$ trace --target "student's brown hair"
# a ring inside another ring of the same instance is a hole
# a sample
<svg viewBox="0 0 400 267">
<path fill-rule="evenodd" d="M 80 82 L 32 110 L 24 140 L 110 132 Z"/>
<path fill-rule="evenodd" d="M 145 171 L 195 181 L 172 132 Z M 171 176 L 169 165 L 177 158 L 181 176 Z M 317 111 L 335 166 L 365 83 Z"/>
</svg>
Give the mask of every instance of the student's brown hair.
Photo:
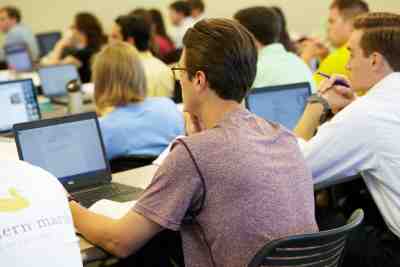
<svg viewBox="0 0 400 267">
<path fill-rule="evenodd" d="M 243 26 L 233 20 L 223 19 L 209 19 L 198 22 L 194 27 L 189 29 L 185 35 L 183 41 L 185 53 L 185 63 L 189 78 L 192 79 L 195 75 L 197 71 L 204 71 L 210 88 L 215 91 L 218 96 L 223 99 L 241 102 L 251 87 L 255 78 L 257 66 L 257 52 L 252 34 Z"/>
<path fill-rule="evenodd" d="M 100 53 L 95 56 L 93 67 L 93 79 L 95 87 L 95 92 L 94 96 L 97 110 L 100 113 L 108 108 L 126 105 L 130 103 L 143 101 L 146 95 L 146 82 L 144 70 L 137 51 L 133 46 L 122 42 L 113 42 L 102 49 Z"/>
<path fill-rule="evenodd" d="M 82 12 L 77 14 L 76 14 L 74 23 L 77 30 L 83 33 L 87 37 L 88 46 L 96 51 L 100 50 L 101 47 L 106 43 L 107 39 L 106 35 L 104 33 L 102 26 L 100 22 L 96 16 L 90 13 L 86 12 Z"/>
<path fill-rule="evenodd" d="M 256 6 L 254 7 L 246 8 L 240 10 L 234 14 L 234 19 L 238 21 L 241 24 L 254 35 L 257 40 L 263 45 L 269 45 L 273 43 L 279 42 L 283 24 L 282 25 L 281 20 L 277 12 L 272 8 L 261 6 Z"/>
<path fill-rule="evenodd" d="M 353 19 L 359 15 L 369 12 L 369 6 L 365 1 L 359 0 L 334 0 L 330 7 L 330 9 L 337 8 L 344 19 Z"/>
<path fill-rule="evenodd" d="M 13 6 L 7 6 L 0 8 L 1 13 L 2 12 L 6 12 L 8 17 L 11 18 L 16 19 L 14 20 L 18 23 L 20 23 L 22 18 L 21 13 L 19 9 Z"/>
<path fill-rule="evenodd" d="M 359 16 L 354 23 L 354 29 L 363 31 L 360 43 L 360 45 L 365 55 L 368 56 L 375 52 L 382 54 L 392 69 L 397 72 L 400 71 L 400 15 L 383 12 L 377 12 Z"/>
</svg>

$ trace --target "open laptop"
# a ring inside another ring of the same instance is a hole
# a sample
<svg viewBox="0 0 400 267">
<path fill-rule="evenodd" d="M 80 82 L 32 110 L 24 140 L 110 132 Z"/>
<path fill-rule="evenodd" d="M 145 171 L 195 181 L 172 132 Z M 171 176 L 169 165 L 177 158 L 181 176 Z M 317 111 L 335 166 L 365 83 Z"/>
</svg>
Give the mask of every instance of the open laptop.
<svg viewBox="0 0 400 267">
<path fill-rule="evenodd" d="M 79 73 L 75 65 L 69 64 L 65 64 L 63 65 L 55 65 L 43 67 L 39 68 L 38 72 L 41 82 L 42 91 L 45 96 L 50 98 L 53 102 L 61 104 L 68 104 L 68 95 L 66 86 L 68 82 L 72 80 L 76 80 L 80 81 Z M 90 102 L 91 96 L 83 94 L 84 102 Z"/>
<path fill-rule="evenodd" d="M 40 52 L 40 56 L 42 57 L 46 55 L 50 52 L 52 51 L 56 44 L 61 38 L 62 37 L 61 32 L 56 32 L 49 32 L 36 34 L 36 38 L 39 46 Z"/>
<path fill-rule="evenodd" d="M 12 133 L 13 124 L 38 120 L 42 117 L 41 116 L 34 85 L 31 79 L 26 79 L 24 80 L 17 80 L 0 82 L 0 132 L 3 136 Z"/>
<path fill-rule="evenodd" d="M 7 45 L 4 47 L 5 55 L 6 62 L 9 69 L 13 69 L 17 72 L 29 72 L 33 70 L 34 69 L 34 65 L 32 59 L 29 49 L 25 43 L 14 43 L 16 44 L 11 44 Z"/>
<path fill-rule="evenodd" d="M 304 82 L 306 83 L 298 83 L 285 85 L 264 87 L 262 88 L 253 89 L 246 98 L 246 106 L 250 111 L 267 120 L 279 123 L 289 129 L 293 130 L 304 111 L 308 97 L 311 95 L 310 83 Z"/>
<path fill-rule="evenodd" d="M 107 159 L 100 129 L 97 117 L 95 113 L 85 113 L 81 114 L 58 118 L 14 125 L 15 138 L 20 159 L 42 168 L 55 175 L 64 186 L 68 192 L 72 194 L 80 201 L 82 205 L 88 207 L 98 200 L 103 199 L 109 199 L 117 201 L 129 201 L 137 198 L 143 189 L 132 187 L 111 182 L 111 175 L 109 163 Z"/>
</svg>

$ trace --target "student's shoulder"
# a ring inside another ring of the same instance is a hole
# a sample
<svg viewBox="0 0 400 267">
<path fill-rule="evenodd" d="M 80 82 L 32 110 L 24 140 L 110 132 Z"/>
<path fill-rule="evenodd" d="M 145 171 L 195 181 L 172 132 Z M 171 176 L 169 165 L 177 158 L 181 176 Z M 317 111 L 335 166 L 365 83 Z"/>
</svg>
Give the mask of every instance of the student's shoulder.
<svg viewBox="0 0 400 267">
<path fill-rule="evenodd" d="M 161 109 L 168 108 L 173 108 L 177 109 L 177 106 L 170 98 L 166 97 L 149 97 L 145 100 L 144 104 L 148 106 L 156 107 Z"/>
<path fill-rule="evenodd" d="M 11 178 L 9 177 L 15 177 L 12 179 L 23 179 L 27 181 L 34 181 L 35 184 L 42 184 L 44 183 L 50 186 L 54 186 L 60 188 L 60 184 L 58 180 L 54 175 L 43 169 L 39 167 L 35 166 L 23 161 L 17 160 L 0 160 L 0 168 L 3 170 L 0 176 Z"/>
</svg>

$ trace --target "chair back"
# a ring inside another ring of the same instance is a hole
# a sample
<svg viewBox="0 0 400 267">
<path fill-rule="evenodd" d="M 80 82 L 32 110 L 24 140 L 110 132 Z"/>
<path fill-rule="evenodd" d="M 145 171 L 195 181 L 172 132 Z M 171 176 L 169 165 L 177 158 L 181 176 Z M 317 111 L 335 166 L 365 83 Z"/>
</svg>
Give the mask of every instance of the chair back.
<svg viewBox="0 0 400 267">
<path fill-rule="evenodd" d="M 272 241 L 265 245 L 253 258 L 248 267 L 271 266 L 292 266 L 323 267 L 340 267 L 344 253 L 347 239 L 350 233 L 356 229 L 362 222 L 364 217 L 364 213 L 362 209 L 357 209 L 351 216 L 346 225 L 335 229 L 309 234 L 299 235 L 287 237 Z"/>
</svg>

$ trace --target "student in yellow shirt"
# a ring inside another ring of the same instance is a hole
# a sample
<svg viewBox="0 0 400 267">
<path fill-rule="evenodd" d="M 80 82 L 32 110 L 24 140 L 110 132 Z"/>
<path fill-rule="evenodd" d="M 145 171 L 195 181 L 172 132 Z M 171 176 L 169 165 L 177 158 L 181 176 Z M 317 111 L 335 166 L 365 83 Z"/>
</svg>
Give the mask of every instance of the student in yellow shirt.
<svg viewBox="0 0 400 267">
<path fill-rule="evenodd" d="M 336 49 L 328 55 L 325 59 L 323 59 L 317 71 L 325 73 L 329 75 L 336 74 L 348 75 L 348 71 L 346 69 L 346 65 L 350 57 L 349 51 L 347 49 L 347 43 L 353 30 L 353 22 L 354 18 L 361 14 L 367 13 L 369 10 L 368 4 L 361 0 L 334 0 L 330 7 L 327 32 L 329 43 Z M 316 41 L 309 41 L 304 47 L 302 55 L 303 59 L 307 62 L 316 57 L 320 48 Z M 318 85 L 324 78 L 315 74 L 314 79 Z"/>
</svg>

